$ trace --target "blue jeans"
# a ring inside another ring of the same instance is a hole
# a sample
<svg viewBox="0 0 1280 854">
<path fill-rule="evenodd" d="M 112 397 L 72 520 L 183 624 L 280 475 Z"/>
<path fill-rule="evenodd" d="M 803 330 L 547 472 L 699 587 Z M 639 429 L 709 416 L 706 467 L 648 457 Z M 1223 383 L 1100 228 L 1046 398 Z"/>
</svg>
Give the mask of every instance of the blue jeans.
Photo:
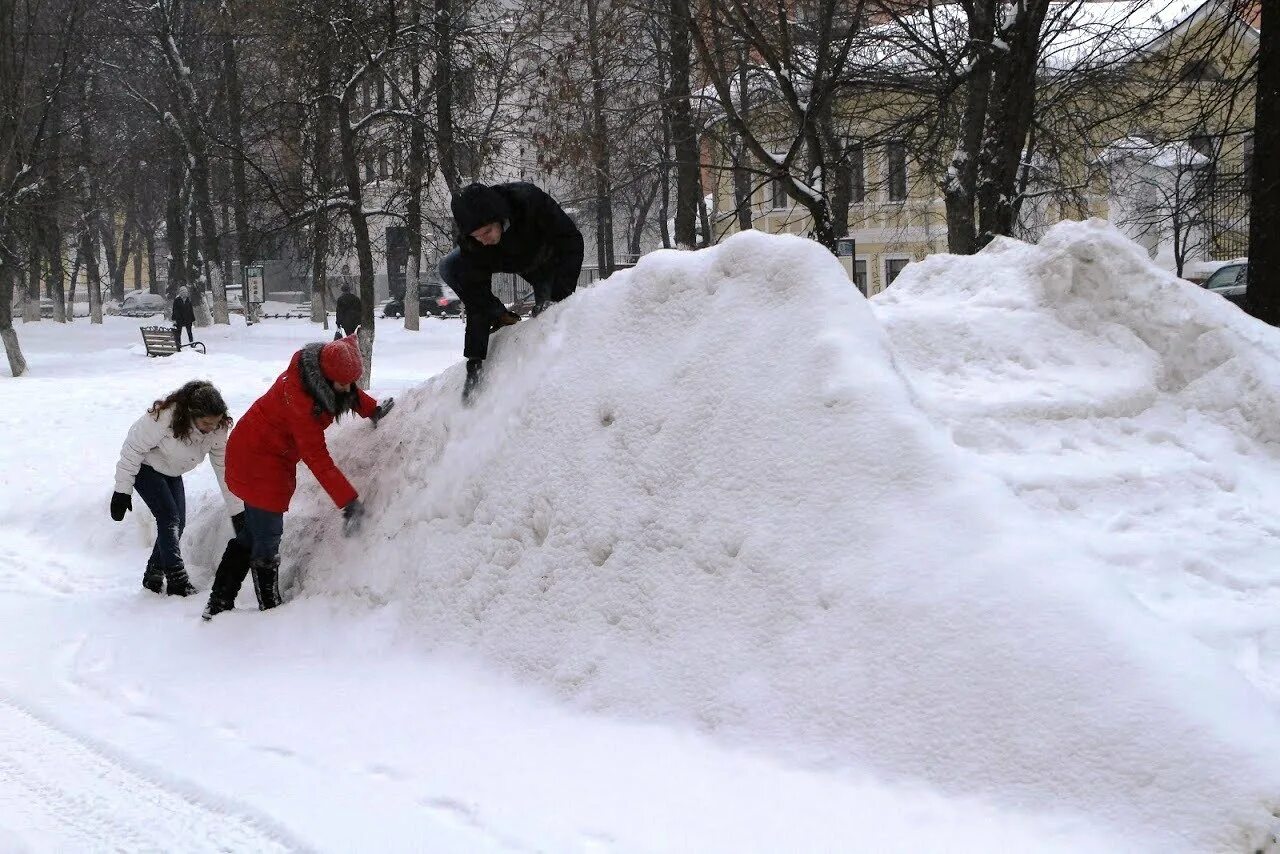
<svg viewBox="0 0 1280 854">
<path fill-rule="evenodd" d="M 181 476 L 173 477 L 161 474 L 148 465 L 142 464 L 134 483 L 135 490 L 155 517 L 157 524 L 157 538 L 152 551 L 151 560 L 162 567 L 175 568 L 184 566 L 180 548 L 180 538 L 185 528 L 186 514 L 184 482 Z"/>
<path fill-rule="evenodd" d="M 283 514 L 264 510 L 245 504 L 245 524 L 236 537 L 241 546 L 250 553 L 251 560 L 267 560 L 275 558 L 278 554 L 283 532 Z"/>
</svg>

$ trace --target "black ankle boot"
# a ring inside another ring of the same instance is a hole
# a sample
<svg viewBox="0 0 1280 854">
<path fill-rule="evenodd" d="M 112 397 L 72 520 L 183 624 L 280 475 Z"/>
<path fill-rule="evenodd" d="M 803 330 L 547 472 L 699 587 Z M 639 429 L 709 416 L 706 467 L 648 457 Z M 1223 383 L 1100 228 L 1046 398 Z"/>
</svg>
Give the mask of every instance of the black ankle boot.
<svg viewBox="0 0 1280 854">
<path fill-rule="evenodd" d="M 279 564 L 279 556 L 272 558 L 254 560 L 251 564 L 253 582 L 260 610 L 266 610 L 279 606 L 282 601 L 278 586 Z"/>
<path fill-rule="evenodd" d="M 235 539 L 231 539 L 225 548 L 224 553 L 216 570 L 209 601 L 202 615 L 203 619 L 209 620 L 215 615 L 224 611 L 234 609 L 235 600 L 250 567 L 250 553 Z"/>
<path fill-rule="evenodd" d="M 163 584 L 164 576 L 163 571 L 157 562 L 153 558 L 148 560 L 142 581 L 142 586 L 146 589 L 154 593 L 159 594 L 163 593 Z"/>
<path fill-rule="evenodd" d="M 179 565 L 175 567 L 164 567 L 163 571 L 166 581 L 166 591 L 168 595 L 189 596 L 199 591 L 191 583 L 184 565 Z"/>
</svg>

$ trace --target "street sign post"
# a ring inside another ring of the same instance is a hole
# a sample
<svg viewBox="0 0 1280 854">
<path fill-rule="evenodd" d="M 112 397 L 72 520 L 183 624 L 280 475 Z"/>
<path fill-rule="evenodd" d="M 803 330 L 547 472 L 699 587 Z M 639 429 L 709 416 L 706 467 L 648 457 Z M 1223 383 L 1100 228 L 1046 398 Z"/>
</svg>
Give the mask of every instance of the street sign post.
<svg viewBox="0 0 1280 854">
<path fill-rule="evenodd" d="M 249 304 L 260 305 L 264 302 L 264 288 L 263 269 L 262 265 L 247 265 L 245 269 L 245 302 Z"/>
</svg>

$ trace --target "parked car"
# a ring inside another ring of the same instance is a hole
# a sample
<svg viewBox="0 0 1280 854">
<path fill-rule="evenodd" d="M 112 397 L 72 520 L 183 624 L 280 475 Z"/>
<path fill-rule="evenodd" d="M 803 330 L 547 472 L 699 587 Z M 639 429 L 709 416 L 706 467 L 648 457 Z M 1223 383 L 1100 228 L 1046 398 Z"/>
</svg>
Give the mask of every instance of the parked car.
<svg viewBox="0 0 1280 854">
<path fill-rule="evenodd" d="M 167 310 L 169 302 L 165 297 L 142 290 L 128 292 L 119 303 L 110 303 L 103 306 L 107 314 L 115 314 L 131 317 L 148 317 L 163 313 Z"/>
<path fill-rule="evenodd" d="M 1220 268 L 1211 275 L 1204 283 L 1204 288 L 1225 298 L 1237 305 L 1243 306 L 1245 302 L 1248 280 L 1248 266 L 1244 263 L 1233 263 Z"/>
<path fill-rule="evenodd" d="M 531 316 L 536 303 L 533 291 L 530 289 L 516 299 L 516 301 L 508 305 L 508 309 L 517 314 L 523 317 L 527 317 Z"/>
<path fill-rule="evenodd" d="M 457 317 L 462 314 L 463 304 L 453 291 L 439 284 L 425 283 L 420 285 L 419 300 L 419 316 Z M 403 317 L 405 312 L 403 297 L 393 297 L 384 305 L 383 316 L 387 318 Z"/>
</svg>

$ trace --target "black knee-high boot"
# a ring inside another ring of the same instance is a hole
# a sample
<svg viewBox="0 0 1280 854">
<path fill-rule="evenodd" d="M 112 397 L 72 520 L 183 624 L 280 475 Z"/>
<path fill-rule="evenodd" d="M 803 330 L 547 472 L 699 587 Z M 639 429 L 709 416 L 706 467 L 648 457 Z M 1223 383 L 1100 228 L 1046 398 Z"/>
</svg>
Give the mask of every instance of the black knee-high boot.
<svg viewBox="0 0 1280 854">
<path fill-rule="evenodd" d="M 206 620 L 223 611 L 232 609 L 242 584 L 250 569 L 250 552 L 236 540 L 232 538 L 228 543 L 217 568 L 208 604 L 202 616 Z"/>
<path fill-rule="evenodd" d="M 251 563 L 252 576 L 260 610 L 266 610 L 276 607 L 281 604 L 281 597 L 278 584 L 279 566 L 280 562 L 279 557 L 275 557 L 255 560 Z"/>
</svg>

